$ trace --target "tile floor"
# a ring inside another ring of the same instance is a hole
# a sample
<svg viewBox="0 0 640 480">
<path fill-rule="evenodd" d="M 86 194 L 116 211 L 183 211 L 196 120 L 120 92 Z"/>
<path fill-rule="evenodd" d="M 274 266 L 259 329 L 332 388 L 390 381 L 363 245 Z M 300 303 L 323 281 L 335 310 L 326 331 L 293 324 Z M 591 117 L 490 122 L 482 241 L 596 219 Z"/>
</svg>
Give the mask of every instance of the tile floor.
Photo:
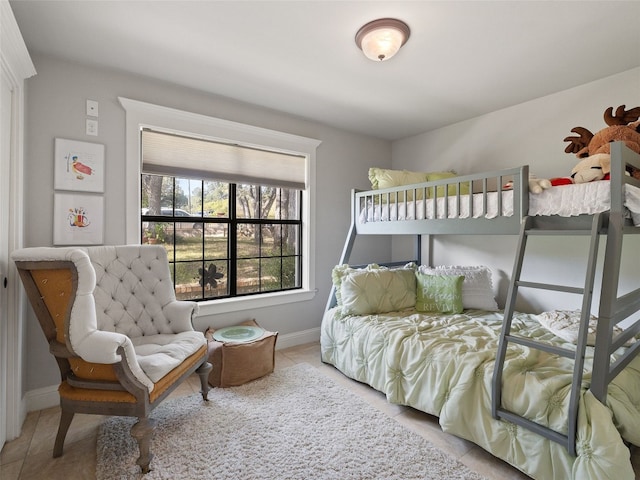
<svg viewBox="0 0 640 480">
<path fill-rule="evenodd" d="M 63 456 L 54 460 L 51 456 L 60 413 L 58 407 L 29 413 L 24 425 L 22 434 L 19 438 L 7 443 L 0 454 L 0 479 L 5 480 L 26 480 L 46 478 L 50 480 L 87 480 L 95 477 L 96 453 L 95 449 L 98 427 L 104 417 L 92 415 L 76 415 L 68 432 Z M 525 480 L 529 477 L 487 453 L 472 443 L 442 432 L 436 418 L 410 408 L 389 404 L 384 395 L 364 385 L 347 378 L 334 368 L 320 362 L 320 347 L 318 343 L 312 343 L 276 351 L 276 368 L 283 368 L 304 362 L 311 364 L 338 383 L 349 388 L 375 407 L 389 415 L 408 428 L 416 432 L 444 451 L 456 458 L 473 470 L 491 480 Z M 188 395 L 199 391 L 199 379 L 195 375 L 173 392 L 172 396 Z M 636 480 L 640 480 L 640 452 L 634 451 L 633 460 L 636 467 Z"/>
</svg>

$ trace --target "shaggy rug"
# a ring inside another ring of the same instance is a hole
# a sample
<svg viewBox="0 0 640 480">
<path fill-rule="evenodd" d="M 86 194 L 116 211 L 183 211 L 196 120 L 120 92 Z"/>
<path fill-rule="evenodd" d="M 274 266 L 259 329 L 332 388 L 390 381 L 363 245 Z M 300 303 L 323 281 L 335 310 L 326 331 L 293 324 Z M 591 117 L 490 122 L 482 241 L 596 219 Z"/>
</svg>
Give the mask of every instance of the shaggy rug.
<svg viewBox="0 0 640 480">
<path fill-rule="evenodd" d="M 361 480 L 368 479 L 461 479 L 478 480 L 482 478 L 453 458 L 445 454 L 415 433 L 405 428 L 308 364 L 298 364 L 239 387 L 210 390 L 208 403 L 203 403 L 200 393 L 166 401 L 151 413 L 157 424 L 151 446 L 154 456 L 149 474 L 143 476 L 135 462 L 138 455 L 137 443 L 130 437 L 130 429 L 136 419 L 125 417 L 109 417 L 100 428 L 97 445 L 97 480 L 134 479 L 156 480 L 234 479 L 241 480 L 298 479 L 302 480 L 329 479 Z"/>
</svg>

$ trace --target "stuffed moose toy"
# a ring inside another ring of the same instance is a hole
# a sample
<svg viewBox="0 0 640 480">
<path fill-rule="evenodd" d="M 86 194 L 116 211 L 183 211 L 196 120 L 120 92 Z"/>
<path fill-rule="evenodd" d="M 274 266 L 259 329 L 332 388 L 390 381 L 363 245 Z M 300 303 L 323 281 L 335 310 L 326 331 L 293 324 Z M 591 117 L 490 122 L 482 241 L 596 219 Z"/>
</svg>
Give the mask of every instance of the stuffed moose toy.
<svg viewBox="0 0 640 480">
<path fill-rule="evenodd" d="M 570 131 L 578 136 L 568 136 L 563 140 L 570 143 L 565 149 L 565 153 L 573 153 L 581 161 L 573 167 L 570 177 L 560 177 L 549 179 L 543 179 L 531 178 L 529 182 L 530 192 L 539 193 L 543 190 L 554 186 L 578 183 L 585 183 L 597 180 L 609 179 L 610 165 L 610 142 L 623 141 L 628 148 L 640 154 L 640 106 L 627 110 L 625 105 L 621 105 L 613 113 L 613 107 L 607 108 L 604 114 L 604 119 L 607 126 L 593 135 L 588 129 L 578 126 Z M 629 170 L 630 175 L 640 179 L 640 170 Z"/>
</svg>

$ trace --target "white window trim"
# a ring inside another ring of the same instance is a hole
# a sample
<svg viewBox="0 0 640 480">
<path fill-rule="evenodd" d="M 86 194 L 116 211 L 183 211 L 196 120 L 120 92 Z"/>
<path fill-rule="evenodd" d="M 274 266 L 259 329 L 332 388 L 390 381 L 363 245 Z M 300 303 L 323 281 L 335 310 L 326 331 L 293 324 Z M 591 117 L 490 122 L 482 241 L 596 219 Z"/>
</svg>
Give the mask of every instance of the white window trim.
<svg viewBox="0 0 640 480">
<path fill-rule="evenodd" d="M 234 142 L 245 146 L 266 148 L 288 153 L 304 155 L 307 163 L 306 174 L 307 189 L 303 193 L 303 223 L 302 227 L 303 245 L 303 276 L 301 289 L 282 292 L 274 292 L 251 296 L 199 302 L 201 316 L 259 308 L 283 304 L 310 300 L 316 295 L 315 278 L 315 180 L 316 149 L 321 142 L 317 140 L 170 108 L 121 97 L 119 101 L 126 113 L 125 195 L 127 208 L 125 215 L 125 241 L 129 244 L 136 244 L 140 242 L 140 199 L 141 153 L 140 132 L 143 127 L 174 133 L 196 136 L 217 141 Z"/>
</svg>

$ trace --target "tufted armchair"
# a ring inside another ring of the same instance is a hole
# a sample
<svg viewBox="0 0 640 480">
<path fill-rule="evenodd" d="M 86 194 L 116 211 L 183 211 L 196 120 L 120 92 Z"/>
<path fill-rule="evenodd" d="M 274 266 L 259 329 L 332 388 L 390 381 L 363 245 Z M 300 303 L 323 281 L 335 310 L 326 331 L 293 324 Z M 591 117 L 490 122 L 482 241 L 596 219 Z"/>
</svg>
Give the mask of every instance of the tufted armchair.
<svg viewBox="0 0 640 480">
<path fill-rule="evenodd" d="M 195 371 L 200 375 L 202 399 L 207 400 L 207 378 L 212 365 L 207 362 L 207 345 L 203 333 L 194 331 L 191 323 L 198 310 L 196 303 L 176 300 L 164 247 L 153 245 L 130 245 L 80 248 L 28 248 L 15 251 L 12 255 L 30 301 L 61 372 L 59 391 L 62 414 L 53 452 L 54 458 L 62 455 L 65 436 L 75 413 L 132 416 L 140 418 L 130 431 L 138 443 L 140 455 L 137 462 L 146 474 L 153 456 L 150 452 L 150 439 L 154 428 L 150 413 L 172 390 Z"/>
</svg>

